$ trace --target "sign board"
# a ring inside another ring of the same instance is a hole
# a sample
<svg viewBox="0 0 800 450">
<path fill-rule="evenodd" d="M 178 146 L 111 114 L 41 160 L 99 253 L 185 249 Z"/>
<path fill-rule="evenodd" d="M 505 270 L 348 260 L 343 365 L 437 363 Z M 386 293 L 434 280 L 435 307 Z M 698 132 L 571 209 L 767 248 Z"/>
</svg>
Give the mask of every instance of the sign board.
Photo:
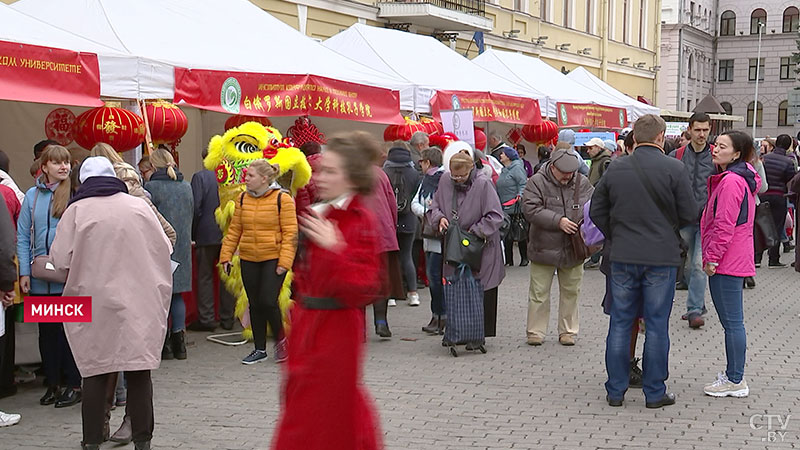
<svg viewBox="0 0 800 450">
<path fill-rule="evenodd" d="M 455 109 L 451 110 L 440 110 L 442 124 L 445 132 L 453 133 L 462 141 L 468 142 L 475 149 L 474 122 L 472 109 Z"/>
<path fill-rule="evenodd" d="M 437 91 L 430 101 L 432 113 L 435 119 L 442 119 L 440 113 L 445 110 L 472 109 L 475 122 L 489 122 L 493 121 L 523 125 L 530 124 L 540 124 L 542 120 L 538 100 L 492 93 L 461 91 Z"/>
<path fill-rule="evenodd" d="M 669 138 L 670 137 L 676 137 L 680 136 L 683 132 L 687 130 L 689 126 L 688 122 L 666 122 L 666 131 L 665 136 Z"/>
<path fill-rule="evenodd" d="M 576 132 L 575 135 L 575 147 L 585 146 L 587 142 L 593 138 L 599 138 L 603 140 L 610 140 L 616 142 L 616 138 L 615 133 L 611 132 Z"/>
<path fill-rule="evenodd" d="M 619 129 L 623 128 L 628 124 L 627 111 L 623 108 L 610 107 L 596 104 L 587 104 L 565 103 L 557 102 L 557 122 L 560 127 L 588 127 L 614 129 Z"/>
<path fill-rule="evenodd" d="M 800 124 L 800 89 L 791 89 L 788 94 L 788 111 L 787 124 Z"/>
</svg>

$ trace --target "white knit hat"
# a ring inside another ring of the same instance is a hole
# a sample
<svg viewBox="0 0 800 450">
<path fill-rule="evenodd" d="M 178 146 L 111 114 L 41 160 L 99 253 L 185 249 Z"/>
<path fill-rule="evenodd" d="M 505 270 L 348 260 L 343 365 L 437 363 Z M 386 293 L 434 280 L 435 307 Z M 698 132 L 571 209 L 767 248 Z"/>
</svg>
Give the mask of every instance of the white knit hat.
<svg viewBox="0 0 800 450">
<path fill-rule="evenodd" d="M 87 178 L 100 176 L 111 177 L 116 177 L 116 175 L 112 164 L 107 158 L 100 156 L 85 158 L 81 165 L 79 178 L 81 183 L 84 183 Z"/>
<path fill-rule="evenodd" d="M 466 150 L 470 156 L 474 158 L 474 153 L 473 149 L 470 144 L 464 141 L 452 141 L 445 149 L 443 155 L 443 166 L 448 173 L 449 171 L 449 163 L 452 156 L 459 152 Z"/>
</svg>

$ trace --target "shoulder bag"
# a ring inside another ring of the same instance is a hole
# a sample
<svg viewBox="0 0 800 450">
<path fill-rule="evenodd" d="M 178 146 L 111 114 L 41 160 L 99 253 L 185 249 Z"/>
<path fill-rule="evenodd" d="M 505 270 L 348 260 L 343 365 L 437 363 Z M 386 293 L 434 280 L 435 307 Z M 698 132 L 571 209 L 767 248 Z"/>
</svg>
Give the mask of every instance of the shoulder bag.
<svg viewBox="0 0 800 450">
<path fill-rule="evenodd" d="M 33 258 L 35 237 L 35 209 L 38 196 L 38 189 L 34 195 L 31 215 L 30 238 L 30 251 L 32 258 L 31 263 L 31 276 L 36 279 L 51 283 L 65 283 L 68 275 L 68 270 L 57 270 L 52 262 L 52 258 L 48 255 L 40 255 Z"/>
<path fill-rule="evenodd" d="M 573 212 L 578 211 L 578 217 L 569 219 L 572 220 L 578 225 L 578 230 L 569 236 L 573 251 L 573 255 L 578 261 L 583 261 L 590 257 L 595 253 L 600 250 L 601 246 L 587 246 L 581 232 L 581 227 L 583 223 L 583 214 L 581 206 L 579 202 L 581 178 L 580 174 L 576 173 L 575 178 L 575 185 L 573 199 L 573 203 L 571 208 Z M 568 212 L 565 210 L 565 215 L 569 216 Z"/>
<path fill-rule="evenodd" d="M 453 191 L 452 218 L 452 222 L 446 231 L 445 238 L 444 258 L 446 262 L 457 266 L 463 264 L 468 265 L 473 271 L 478 272 L 481 266 L 482 253 L 486 243 L 486 240 L 461 228 L 459 223 L 457 197 L 457 193 Z"/>
</svg>

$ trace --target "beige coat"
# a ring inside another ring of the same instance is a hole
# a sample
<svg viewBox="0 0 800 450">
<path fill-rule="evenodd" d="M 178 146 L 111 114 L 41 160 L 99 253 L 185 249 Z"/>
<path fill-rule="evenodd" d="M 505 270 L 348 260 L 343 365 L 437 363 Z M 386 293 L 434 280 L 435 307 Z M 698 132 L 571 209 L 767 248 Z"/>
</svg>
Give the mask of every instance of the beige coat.
<svg viewBox="0 0 800 450">
<path fill-rule="evenodd" d="M 158 368 L 167 326 L 167 319 L 172 289 L 170 258 L 172 247 L 149 206 L 141 199 L 122 193 L 106 197 L 91 197 L 80 200 L 69 206 L 61 218 L 49 253 L 57 269 L 69 269 L 69 275 L 64 288 L 64 296 L 92 296 L 92 321 L 88 323 L 65 323 L 64 328 L 78 368 L 83 378 L 112 372 L 150 370 Z"/>
<path fill-rule="evenodd" d="M 114 169 L 117 177 L 125 183 L 128 189 L 129 194 L 142 199 L 146 202 L 155 213 L 164 232 L 169 239 L 171 244 L 174 246 L 176 242 L 177 236 L 176 232 L 169 222 L 165 219 L 152 202 L 149 196 L 143 188 L 139 173 L 130 165 L 126 163 L 114 163 Z"/>
</svg>

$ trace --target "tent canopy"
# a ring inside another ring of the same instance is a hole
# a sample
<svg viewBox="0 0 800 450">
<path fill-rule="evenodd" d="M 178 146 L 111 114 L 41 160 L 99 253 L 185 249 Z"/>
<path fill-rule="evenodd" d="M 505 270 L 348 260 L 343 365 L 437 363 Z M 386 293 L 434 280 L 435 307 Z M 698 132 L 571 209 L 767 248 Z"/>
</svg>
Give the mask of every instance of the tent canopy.
<svg viewBox="0 0 800 450">
<path fill-rule="evenodd" d="M 138 91 L 133 97 L 129 91 L 114 92 L 104 89 L 103 95 L 132 98 L 173 98 L 175 78 L 174 68 L 200 69 L 249 72 L 263 74 L 315 75 L 341 81 L 398 90 L 403 87 L 404 82 L 338 55 L 246 0 L 139 0 L 135 1 L 99 0 L 20 0 L 11 6 L 16 10 L 37 18 L 63 30 L 68 30 L 94 42 L 101 42 L 132 55 L 153 60 L 157 63 L 120 73 L 139 84 Z M 101 58 L 101 74 L 108 70 Z M 58 45 L 58 40 L 53 36 L 50 45 Z"/>
<path fill-rule="evenodd" d="M 401 109 L 423 113 L 431 112 L 430 101 L 437 91 L 459 91 L 481 93 L 489 92 L 523 98 L 539 100 L 543 106 L 547 96 L 533 88 L 499 77 L 472 62 L 432 37 L 401 31 L 356 24 L 323 42 L 323 45 L 347 57 L 387 74 L 402 78 L 410 85 L 401 91 Z"/>
<path fill-rule="evenodd" d="M 632 122 L 639 118 L 640 116 L 648 114 L 660 114 L 660 108 L 648 105 L 638 101 L 630 97 L 609 85 L 588 71 L 583 67 L 578 67 L 567 74 L 567 77 L 593 91 L 602 93 L 609 97 L 616 99 L 624 104 L 628 112 L 628 119 Z"/>
<path fill-rule="evenodd" d="M 540 100 L 540 104 L 549 117 L 556 117 L 556 102 L 594 104 L 620 108 L 625 108 L 628 104 L 596 90 L 592 90 L 572 80 L 559 71 L 540 59 L 514 52 L 500 51 L 489 49 L 473 59 L 474 63 L 497 75 L 519 84 L 525 85 L 532 89 L 543 91 L 546 95 L 546 100 Z"/>
</svg>

